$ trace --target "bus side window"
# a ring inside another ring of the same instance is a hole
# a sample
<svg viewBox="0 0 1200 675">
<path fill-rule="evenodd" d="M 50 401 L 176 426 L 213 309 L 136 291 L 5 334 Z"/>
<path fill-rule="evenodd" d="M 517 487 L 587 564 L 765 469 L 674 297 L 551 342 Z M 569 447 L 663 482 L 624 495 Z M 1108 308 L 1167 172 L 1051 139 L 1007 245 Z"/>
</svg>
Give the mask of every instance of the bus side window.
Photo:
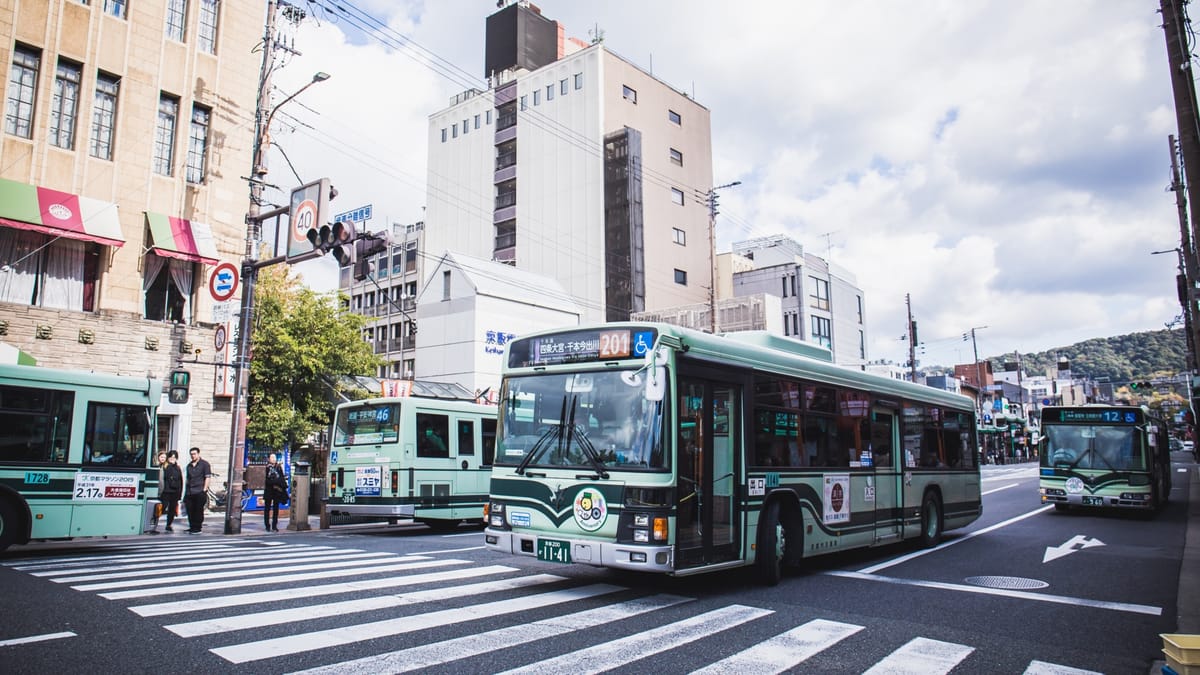
<svg viewBox="0 0 1200 675">
<path fill-rule="evenodd" d="M 417 429 L 417 456 L 427 458 L 448 458 L 449 421 L 447 416 L 427 413 L 417 413 L 416 417 Z"/>
<path fill-rule="evenodd" d="M 457 452 L 459 457 L 475 455 L 475 443 L 474 422 L 470 420 L 457 420 L 457 437 L 458 443 Z"/>
<path fill-rule="evenodd" d="M 484 418 L 482 422 L 482 460 L 481 462 L 483 466 L 491 466 L 494 462 L 496 439 L 496 429 L 497 423 L 495 419 L 488 419 Z"/>
</svg>

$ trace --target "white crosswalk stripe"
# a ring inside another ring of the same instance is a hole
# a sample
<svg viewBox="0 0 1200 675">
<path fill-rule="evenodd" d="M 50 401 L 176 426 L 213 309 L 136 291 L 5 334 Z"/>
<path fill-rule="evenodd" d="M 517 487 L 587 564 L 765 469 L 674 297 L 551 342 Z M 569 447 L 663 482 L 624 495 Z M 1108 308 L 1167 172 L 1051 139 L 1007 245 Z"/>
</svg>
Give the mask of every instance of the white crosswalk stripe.
<svg viewBox="0 0 1200 675">
<path fill-rule="evenodd" d="M 254 663 L 268 671 L 270 659 L 299 656 L 316 666 L 300 673 L 336 675 L 410 672 L 502 652 L 505 656 L 492 669 L 510 668 L 505 673 L 598 673 L 692 645 L 721 633 L 726 656 L 693 671 L 693 675 L 783 673 L 823 654 L 837 658 L 838 651 L 862 647 L 862 639 L 840 644 L 849 637 L 878 628 L 819 618 L 780 627 L 781 616 L 773 609 L 736 604 L 710 608 L 685 618 L 669 610 L 696 599 L 660 593 L 631 599 L 632 589 L 607 583 L 581 584 L 569 577 L 501 565 L 478 564 L 451 556 L 477 547 L 404 555 L 338 547 L 246 541 L 239 542 L 107 547 L 84 555 L 7 562 L 7 568 L 121 603 L 139 617 L 163 617 L 161 627 L 183 639 L 209 640 L 210 652 L 233 664 Z M 975 647 L 916 636 L 890 653 L 872 654 L 868 674 L 945 673 L 971 663 Z M 1096 675 L 1091 671 L 1033 659 L 1024 675 Z M 450 636 L 437 642 L 405 645 L 395 637 L 441 628 Z M 320 665 L 330 648 L 354 646 L 363 656 Z M 537 643 L 539 657 L 522 662 L 517 651 L 502 650 Z M 606 626 L 603 640 L 561 639 L 569 635 L 585 636 L 597 626 Z M 523 624 L 521 614 L 536 610 L 542 618 Z M 516 624 L 485 630 L 489 619 Z M 262 637 L 262 628 L 287 627 L 282 634 L 277 629 Z M 383 654 L 374 641 L 390 639 Z"/>
</svg>

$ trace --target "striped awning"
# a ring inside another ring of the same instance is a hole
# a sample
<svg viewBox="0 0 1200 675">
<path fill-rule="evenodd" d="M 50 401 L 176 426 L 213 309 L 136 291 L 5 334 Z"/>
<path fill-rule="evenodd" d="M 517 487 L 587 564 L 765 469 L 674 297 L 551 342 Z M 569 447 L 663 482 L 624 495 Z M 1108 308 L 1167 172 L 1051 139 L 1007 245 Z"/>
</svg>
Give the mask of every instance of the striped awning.
<svg viewBox="0 0 1200 675">
<path fill-rule="evenodd" d="M 210 228 L 208 224 L 146 211 L 146 221 L 151 233 L 151 245 L 150 250 L 158 255 L 211 265 L 218 264 L 218 255 Z"/>
<path fill-rule="evenodd" d="M 51 235 L 93 242 L 109 246 L 120 247 L 126 242 L 121 231 L 116 204 L 47 188 L 0 178 L 0 226 L 29 230 Z"/>
</svg>

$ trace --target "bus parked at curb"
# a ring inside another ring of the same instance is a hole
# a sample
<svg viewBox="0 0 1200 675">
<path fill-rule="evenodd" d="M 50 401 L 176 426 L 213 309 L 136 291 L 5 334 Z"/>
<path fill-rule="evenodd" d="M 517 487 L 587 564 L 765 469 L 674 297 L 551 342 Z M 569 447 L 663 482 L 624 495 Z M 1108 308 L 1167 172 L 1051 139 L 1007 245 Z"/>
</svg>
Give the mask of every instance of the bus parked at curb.
<svg viewBox="0 0 1200 675">
<path fill-rule="evenodd" d="M 1042 504 L 1053 504 L 1058 511 L 1073 506 L 1155 511 L 1167 503 L 1172 485 L 1169 436 L 1165 423 L 1143 406 L 1093 405 L 1071 407 L 1051 406 L 1042 409 L 1042 446 L 1040 454 L 1039 490 Z"/>
<path fill-rule="evenodd" d="M 356 516 L 389 520 L 411 519 L 437 529 L 452 529 L 464 520 L 480 521 L 487 497 L 487 491 L 495 445 L 496 407 L 467 401 L 409 397 L 370 398 L 338 405 L 335 412 L 330 445 L 328 495 L 325 508 L 331 516 Z"/>
<path fill-rule="evenodd" d="M 0 550 L 34 540 L 140 534 L 151 527 L 157 494 L 159 468 L 153 464 L 156 413 L 163 387 L 158 380 L 20 365 L 0 365 Z"/>
<path fill-rule="evenodd" d="M 764 583 L 777 584 L 786 567 L 799 565 L 806 557 L 914 539 L 934 546 L 946 530 L 966 526 L 982 514 L 974 401 L 967 397 L 834 365 L 828 349 L 759 331 L 713 335 L 665 324 L 613 323 L 536 333 L 511 341 L 507 347 L 499 407 L 497 453 L 491 481 L 486 546 L 495 551 L 559 563 L 574 563 L 683 576 L 753 564 Z"/>
</svg>

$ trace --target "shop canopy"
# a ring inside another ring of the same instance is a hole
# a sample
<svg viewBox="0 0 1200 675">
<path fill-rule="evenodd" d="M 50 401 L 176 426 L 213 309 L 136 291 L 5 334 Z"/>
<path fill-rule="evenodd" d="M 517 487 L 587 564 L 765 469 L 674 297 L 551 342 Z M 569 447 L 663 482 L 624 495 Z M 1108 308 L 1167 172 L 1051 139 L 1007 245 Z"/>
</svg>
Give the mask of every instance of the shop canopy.
<svg viewBox="0 0 1200 675">
<path fill-rule="evenodd" d="M 218 255 L 210 228 L 208 224 L 146 211 L 146 221 L 151 233 L 151 245 L 150 250 L 158 255 L 211 265 L 218 264 Z"/>
<path fill-rule="evenodd" d="M 34 231 L 49 235 L 87 241 L 109 246 L 119 247 L 126 243 L 121 231 L 116 204 L 47 188 L 4 179 L 0 179 L 0 226 Z"/>
</svg>

